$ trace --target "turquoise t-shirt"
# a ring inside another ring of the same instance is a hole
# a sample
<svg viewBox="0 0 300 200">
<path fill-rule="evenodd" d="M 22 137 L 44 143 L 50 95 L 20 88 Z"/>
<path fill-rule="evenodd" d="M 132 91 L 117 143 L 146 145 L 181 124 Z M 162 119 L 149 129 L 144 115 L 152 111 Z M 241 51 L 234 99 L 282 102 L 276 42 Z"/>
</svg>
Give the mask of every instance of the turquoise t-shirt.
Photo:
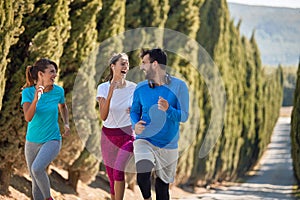
<svg viewBox="0 0 300 200">
<path fill-rule="evenodd" d="M 41 96 L 37 103 L 36 107 L 36 111 L 32 119 L 28 124 L 26 138 L 27 141 L 37 143 L 43 143 L 52 140 L 61 140 L 61 136 L 58 121 L 58 104 L 62 104 L 65 103 L 64 93 L 64 89 L 57 85 L 53 85 L 53 89 L 48 92 L 44 92 Z M 33 101 L 35 92 L 36 90 L 34 86 L 25 88 L 22 92 L 22 96 L 21 107 L 26 102 L 30 103 Z"/>
</svg>

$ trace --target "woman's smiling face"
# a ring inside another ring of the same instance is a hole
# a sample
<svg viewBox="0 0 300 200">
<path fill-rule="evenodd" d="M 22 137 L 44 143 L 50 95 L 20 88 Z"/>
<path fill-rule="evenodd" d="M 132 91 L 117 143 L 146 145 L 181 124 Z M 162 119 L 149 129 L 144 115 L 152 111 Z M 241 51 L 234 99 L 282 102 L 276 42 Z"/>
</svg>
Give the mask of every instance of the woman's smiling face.
<svg viewBox="0 0 300 200">
<path fill-rule="evenodd" d="M 114 64 L 112 64 L 112 68 L 115 76 L 119 76 L 120 77 L 125 78 L 127 73 L 129 70 L 129 64 L 128 57 L 124 56 L 123 56 L 118 59 L 118 61 Z"/>
<path fill-rule="evenodd" d="M 57 75 L 57 73 L 55 67 L 52 65 L 48 65 L 48 66 L 45 70 L 45 72 L 41 72 L 41 76 L 39 77 L 43 80 L 40 81 L 42 81 L 44 86 L 46 86 L 53 85 L 56 77 Z"/>
</svg>

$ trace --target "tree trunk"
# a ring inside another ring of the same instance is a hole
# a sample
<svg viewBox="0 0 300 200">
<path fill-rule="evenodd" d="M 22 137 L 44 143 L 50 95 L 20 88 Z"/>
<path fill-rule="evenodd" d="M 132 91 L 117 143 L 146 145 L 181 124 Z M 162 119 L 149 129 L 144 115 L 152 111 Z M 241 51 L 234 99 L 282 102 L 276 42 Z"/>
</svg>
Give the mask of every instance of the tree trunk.
<svg viewBox="0 0 300 200">
<path fill-rule="evenodd" d="M 12 166 L 11 168 L 12 164 L 10 163 L 6 163 L 4 166 L 4 168 L 0 169 L 0 194 L 5 194 L 3 195 L 9 194 L 9 190 L 8 189 L 10 182 L 12 171 Z"/>
<path fill-rule="evenodd" d="M 80 171 L 78 170 L 75 171 L 71 169 L 69 169 L 68 172 L 68 183 L 73 189 L 77 194 L 77 186 L 79 179 L 80 175 Z"/>
</svg>

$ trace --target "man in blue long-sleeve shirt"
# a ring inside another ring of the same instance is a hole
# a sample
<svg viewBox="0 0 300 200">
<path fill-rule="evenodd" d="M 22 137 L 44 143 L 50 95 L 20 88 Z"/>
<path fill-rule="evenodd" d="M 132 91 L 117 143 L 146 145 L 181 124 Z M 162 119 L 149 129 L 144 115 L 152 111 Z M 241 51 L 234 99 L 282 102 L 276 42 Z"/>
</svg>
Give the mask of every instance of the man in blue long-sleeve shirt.
<svg viewBox="0 0 300 200">
<path fill-rule="evenodd" d="M 139 83 L 136 88 L 134 94 L 133 101 L 130 113 L 132 124 L 136 134 L 136 139 L 134 143 L 134 152 L 137 171 L 137 181 L 144 199 L 151 199 L 151 183 L 150 178 L 153 167 L 157 177 L 155 182 L 156 200 L 165 200 L 169 199 L 169 183 L 173 182 L 176 170 L 178 156 L 179 122 L 184 122 L 188 119 L 189 97 L 187 86 L 183 81 L 175 77 L 171 76 L 166 72 L 167 56 L 165 52 L 160 48 L 149 50 L 143 50 L 141 54 L 142 62 L 141 68 L 145 73 L 147 80 Z"/>
</svg>

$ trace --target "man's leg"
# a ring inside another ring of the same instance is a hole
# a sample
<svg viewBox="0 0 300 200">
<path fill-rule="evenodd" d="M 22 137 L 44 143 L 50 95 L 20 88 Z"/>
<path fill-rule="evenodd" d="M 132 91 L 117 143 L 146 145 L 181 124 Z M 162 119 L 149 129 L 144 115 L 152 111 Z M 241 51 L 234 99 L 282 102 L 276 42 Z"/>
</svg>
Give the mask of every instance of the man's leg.
<svg viewBox="0 0 300 200">
<path fill-rule="evenodd" d="M 136 163 L 137 175 L 137 182 L 141 191 L 142 195 L 144 199 L 151 199 L 151 182 L 150 178 L 152 169 L 153 169 L 154 165 L 151 161 L 147 160 L 141 160 Z"/>
<path fill-rule="evenodd" d="M 175 178 L 178 154 L 178 150 L 176 149 L 160 149 L 156 151 L 155 158 L 155 172 L 157 176 L 155 186 L 157 200 L 168 200 L 170 199 L 169 188 L 169 183 L 173 182 Z"/>
<path fill-rule="evenodd" d="M 164 182 L 165 181 L 163 181 L 158 177 L 157 176 L 155 183 L 156 199 L 157 200 L 168 200 L 170 199 L 169 192 L 169 184 Z"/>
</svg>

